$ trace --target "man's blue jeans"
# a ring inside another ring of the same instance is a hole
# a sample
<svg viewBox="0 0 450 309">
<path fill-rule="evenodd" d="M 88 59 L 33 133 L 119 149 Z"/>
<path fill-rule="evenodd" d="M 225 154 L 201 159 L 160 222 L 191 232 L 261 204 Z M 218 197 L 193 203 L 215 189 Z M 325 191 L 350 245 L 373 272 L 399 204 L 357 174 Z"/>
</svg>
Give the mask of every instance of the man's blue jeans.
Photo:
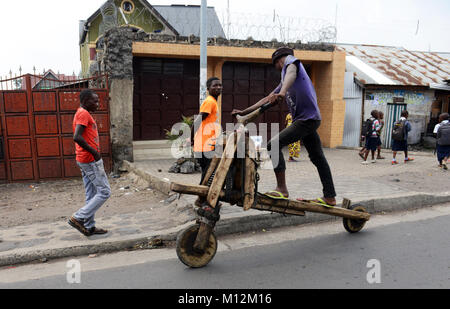
<svg viewBox="0 0 450 309">
<path fill-rule="evenodd" d="M 96 226 L 94 218 L 96 212 L 106 201 L 111 196 L 111 191 L 107 176 L 104 169 L 103 161 L 102 159 L 96 162 L 86 163 L 77 162 L 77 163 L 81 170 L 85 191 L 86 199 L 85 206 L 78 210 L 73 216 L 78 220 L 84 222 L 85 228 L 90 229 Z"/>
</svg>

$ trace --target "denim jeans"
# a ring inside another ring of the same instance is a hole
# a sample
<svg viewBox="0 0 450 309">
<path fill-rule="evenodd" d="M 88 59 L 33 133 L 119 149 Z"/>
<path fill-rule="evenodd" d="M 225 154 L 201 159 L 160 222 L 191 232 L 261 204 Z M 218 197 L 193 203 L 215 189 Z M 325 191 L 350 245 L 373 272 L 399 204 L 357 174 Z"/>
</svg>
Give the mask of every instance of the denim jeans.
<svg viewBox="0 0 450 309">
<path fill-rule="evenodd" d="M 78 220 L 84 222 L 84 226 L 88 229 L 95 227 L 95 222 L 94 217 L 96 212 L 106 201 L 111 196 L 111 191 L 107 176 L 104 169 L 103 161 L 102 159 L 96 162 L 86 163 L 77 162 L 77 163 L 81 170 L 85 191 L 86 200 L 85 205 L 74 214 L 74 217 Z"/>
<path fill-rule="evenodd" d="M 283 130 L 268 143 L 267 148 L 271 157 L 275 172 L 282 172 L 286 170 L 286 166 L 283 154 L 282 153 L 282 148 L 300 140 L 301 140 L 309 155 L 310 160 L 316 167 L 318 171 L 323 188 L 324 197 L 329 198 L 336 196 L 333 180 L 330 168 L 324 155 L 320 138 L 317 131 L 320 125 L 321 121 L 317 120 L 307 120 L 305 121 L 297 120 L 289 127 Z"/>
</svg>

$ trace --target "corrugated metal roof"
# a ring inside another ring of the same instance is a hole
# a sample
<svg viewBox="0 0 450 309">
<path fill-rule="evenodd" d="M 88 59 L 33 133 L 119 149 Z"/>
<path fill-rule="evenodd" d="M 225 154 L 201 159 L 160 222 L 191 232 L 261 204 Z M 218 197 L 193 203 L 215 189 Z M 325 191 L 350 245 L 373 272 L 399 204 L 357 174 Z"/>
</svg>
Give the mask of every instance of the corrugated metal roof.
<svg viewBox="0 0 450 309">
<path fill-rule="evenodd" d="M 164 18 L 170 25 L 176 29 L 181 36 L 187 36 L 194 35 L 198 37 L 200 36 L 201 10 L 201 6 L 189 5 L 172 5 L 168 6 L 164 5 L 152 5 Z M 214 7 L 207 7 L 207 17 L 208 21 L 207 30 L 207 37 L 211 38 L 216 37 L 221 37 L 225 38 L 225 34 Z"/>
<path fill-rule="evenodd" d="M 450 53 L 423 52 L 413 51 L 409 51 L 401 47 L 396 47 L 365 45 L 337 44 L 337 50 L 345 51 L 348 58 L 347 66 L 354 71 L 358 80 L 364 84 L 392 85 L 415 86 L 428 86 L 434 83 L 440 83 L 450 77 Z M 374 73 L 381 73 L 385 78 L 381 79 Z M 365 65 L 376 71 L 376 72 L 367 69 Z M 353 59 L 353 57 L 363 62 L 363 64 Z"/>
</svg>

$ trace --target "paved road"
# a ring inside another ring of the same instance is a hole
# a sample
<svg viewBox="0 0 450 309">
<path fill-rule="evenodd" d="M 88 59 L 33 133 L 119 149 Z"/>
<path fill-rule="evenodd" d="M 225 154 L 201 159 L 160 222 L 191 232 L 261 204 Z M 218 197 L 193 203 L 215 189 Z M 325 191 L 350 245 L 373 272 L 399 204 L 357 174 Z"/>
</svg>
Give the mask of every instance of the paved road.
<svg viewBox="0 0 450 309">
<path fill-rule="evenodd" d="M 88 258 L 79 258 L 81 270 L 80 277 L 71 274 L 70 279 L 80 279 L 80 283 L 68 284 L 67 272 L 75 269 L 74 264 L 67 264 L 67 260 L 0 270 L 0 288 L 111 288 L 194 289 L 207 288 L 211 289 L 230 288 L 234 289 L 361 288 L 367 289 L 380 288 L 450 288 L 450 214 L 450 204 L 408 212 L 373 216 L 364 229 L 355 235 L 344 231 L 341 221 L 250 233 L 241 235 L 230 235 L 219 238 L 219 250 L 215 258 L 207 267 L 200 269 L 188 269 L 176 257 L 174 248 L 119 253 Z"/>
</svg>

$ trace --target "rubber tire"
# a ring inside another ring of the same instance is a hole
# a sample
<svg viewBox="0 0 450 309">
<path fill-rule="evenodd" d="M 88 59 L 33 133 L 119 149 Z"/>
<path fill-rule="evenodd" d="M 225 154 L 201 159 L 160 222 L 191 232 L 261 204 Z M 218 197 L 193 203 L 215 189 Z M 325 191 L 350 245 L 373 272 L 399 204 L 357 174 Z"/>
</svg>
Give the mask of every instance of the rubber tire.
<svg viewBox="0 0 450 309">
<path fill-rule="evenodd" d="M 206 266 L 214 257 L 217 251 L 217 239 L 214 233 L 215 232 L 211 232 L 208 245 L 203 253 L 194 252 L 193 248 L 199 228 L 199 224 L 195 224 L 180 232 L 177 237 L 176 246 L 176 252 L 178 257 L 182 263 L 189 267 L 194 268 L 200 268 Z"/>
<path fill-rule="evenodd" d="M 365 220 L 354 220 L 356 219 L 343 218 L 343 225 L 347 232 L 352 233 L 356 233 L 360 231 L 364 226 L 366 222 Z M 363 212 L 367 213 L 366 209 L 360 205 L 356 204 L 357 205 L 352 205 L 349 209 L 351 210 Z"/>
</svg>

